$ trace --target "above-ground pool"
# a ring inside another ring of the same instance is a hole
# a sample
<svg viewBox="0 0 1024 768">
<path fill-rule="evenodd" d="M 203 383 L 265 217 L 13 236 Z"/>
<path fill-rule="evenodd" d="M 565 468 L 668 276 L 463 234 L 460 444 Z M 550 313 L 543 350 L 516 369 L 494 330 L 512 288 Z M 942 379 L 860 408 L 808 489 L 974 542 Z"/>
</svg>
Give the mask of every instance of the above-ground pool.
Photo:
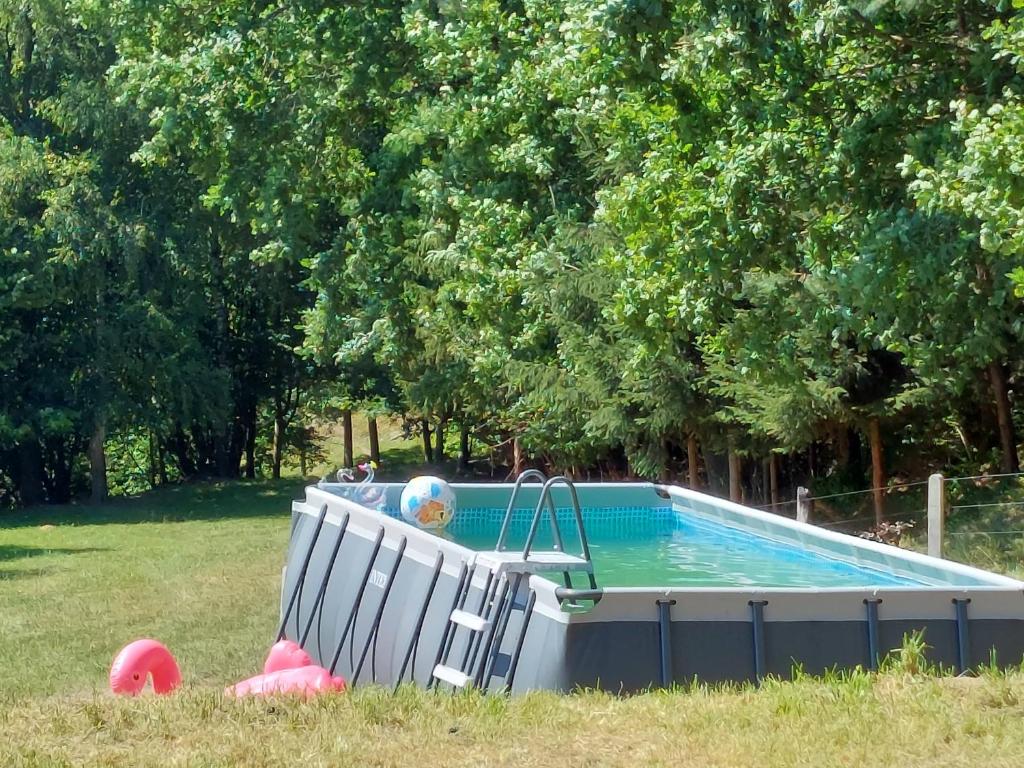
<svg viewBox="0 0 1024 768">
<path fill-rule="evenodd" d="M 923 631 L 931 659 L 960 671 L 982 663 L 1019 664 L 1024 656 L 1024 583 L 984 571 L 831 532 L 678 487 L 647 484 L 577 484 L 572 488 L 557 482 L 549 492 L 558 528 L 537 484 L 523 484 L 509 513 L 502 547 L 497 547 L 514 487 L 508 484 L 454 484 L 458 512 L 444 533 L 417 530 L 396 516 L 403 484 L 311 486 L 293 508 L 293 527 L 282 591 L 282 634 L 301 643 L 316 660 L 355 683 L 475 686 L 490 690 L 571 689 L 582 686 L 624 691 L 693 680 L 752 680 L 768 674 L 787 676 L 797 664 L 807 673 L 859 665 L 871 669 L 910 632 Z M 580 539 L 573 497 L 577 497 L 584 538 Z M 532 526 L 535 533 L 528 558 L 522 554 Z"/>
<path fill-rule="evenodd" d="M 626 508 L 581 508 L 595 570 L 603 587 L 681 586 L 706 587 L 843 587 L 922 584 L 929 583 L 909 575 L 901 575 L 864 564 L 859 565 L 735 527 L 721 525 L 700 515 L 674 509 L 670 506 Z M 452 540 L 474 550 L 493 549 L 506 509 L 482 509 L 456 520 L 445 533 Z M 529 522 L 523 515 L 512 528 L 512 541 L 525 539 Z M 573 523 L 569 510 L 560 510 L 559 519 L 562 528 L 570 531 Z M 550 549 L 551 537 L 538 534 L 538 547 Z"/>
</svg>

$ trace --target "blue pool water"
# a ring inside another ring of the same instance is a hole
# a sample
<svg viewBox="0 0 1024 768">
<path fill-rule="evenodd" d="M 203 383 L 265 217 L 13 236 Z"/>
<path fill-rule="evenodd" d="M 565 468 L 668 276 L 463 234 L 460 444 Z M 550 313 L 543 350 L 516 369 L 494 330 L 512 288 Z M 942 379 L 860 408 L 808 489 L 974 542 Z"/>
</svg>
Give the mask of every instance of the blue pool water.
<svg viewBox="0 0 1024 768">
<path fill-rule="evenodd" d="M 806 587 L 860 587 L 922 584 L 910 578 L 858 565 L 724 525 L 699 516 L 666 508 L 634 508 L 584 509 L 584 519 L 598 581 L 602 586 Z M 470 548 L 482 550 L 494 549 L 504 509 L 468 509 L 460 510 L 444 535 Z M 533 510 L 517 510 L 511 528 L 510 547 L 521 548 Z M 574 523 L 568 510 L 559 510 L 559 520 L 567 552 L 579 552 Z M 535 548 L 548 548 L 551 542 L 550 527 L 544 519 Z"/>
</svg>

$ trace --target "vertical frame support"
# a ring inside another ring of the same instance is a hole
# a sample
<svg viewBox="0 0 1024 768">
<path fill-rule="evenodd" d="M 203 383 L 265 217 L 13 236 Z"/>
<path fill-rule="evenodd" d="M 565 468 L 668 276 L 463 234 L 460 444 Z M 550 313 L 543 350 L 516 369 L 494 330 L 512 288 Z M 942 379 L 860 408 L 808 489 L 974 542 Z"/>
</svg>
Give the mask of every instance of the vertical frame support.
<svg viewBox="0 0 1024 768">
<path fill-rule="evenodd" d="M 363 575 L 348 616 L 328 669 L 332 676 L 335 672 L 346 640 L 360 607 L 366 587 L 378 555 L 385 532 L 382 525 L 378 530 L 370 556 L 365 567 Z"/>
<path fill-rule="evenodd" d="M 965 674 L 970 668 L 969 622 L 967 605 L 971 602 L 970 598 L 954 598 L 952 602 L 955 607 L 957 639 L 957 665 L 959 674 Z"/>
<path fill-rule="evenodd" d="M 427 588 L 421 608 L 407 647 L 395 686 L 396 691 L 402 682 L 410 660 L 417 646 L 420 633 L 433 596 L 438 579 L 442 571 L 444 560 L 443 552 L 439 551 L 435 559 L 430 582 Z"/>
<path fill-rule="evenodd" d="M 878 634 L 879 626 L 879 611 L 878 606 L 883 600 L 879 598 L 866 598 L 864 602 L 866 609 L 867 639 L 868 647 L 868 668 L 873 671 L 877 671 L 880 659 L 880 654 Z"/>
<path fill-rule="evenodd" d="M 380 602 L 375 613 L 368 633 L 367 638 L 349 681 L 351 688 L 355 687 L 370 647 L 378 631 L 381 619 L 387 604 L 395 578 L 403 560 L 407 542 L 406 536 L 401 536 L 393 565 L 387 577 Z"/>
<path fill-rule="evenodd" d="M 467 597 L 471 584 L 473 571 L 468 562 L 463 562 L 451 607 L 448 612 L 450 617 L 451 612 L 463 606 Z M 441 637 L 432 669 L 441 663 L 445 663 L 454 640 L 455 625 L 448 619 Z M 432 676 L 428 678 L 427 689 L 433 688 L 436 679 Z"/>
<path fill-rule="evenodd" d="M 304 558 L 288 603 L 277 632 L 276 642 L 285 638 L 286 628 L 297 599 L 299 595 L 303 590 L 308 569 L 313 553 L 316 548 L 325 519 L 327 513 L 328 505 L 324 503 L 321 507 L 309 545 L 305 553 Z M 296 631 L 298 631 L 298 616 L 296 616 Z"/>
<path fill-rule="evenodd" d="M 753 654 L 755 678 L 758 682 L 765 676 L 766 672 L 764 607 L 769 603 L 765 600 L 750 600 L 749 604 L 751 608 L 752 620 Z"/>
<path fill-rule="evenodd" d="M 304 648 L 311 630 L 318 608 L 324 600 L 326 593 L 340 549 L 344 539 L 350 517 L 349 513 L 345 512 L 339 527 L 338 533 L 321 580 L 314 602 L 305 625 L 298 642 Z"/>
<path fill-rule="evenodd" d="M 505 676 L 505 682 L 503 690 L 506 694 L 511 692 L 513 688 L 513 684 L 521 654 L 529 627 L 536 601 L 536 593 L 531 589 L 525 610 L 521 630 L 515 646 L 512 653 L 509 666 Z"/>
<path fill-rule="evenodd" d="M 673 679 L 671 635 L 671 608 L 677 601 L 673 599 L 663 598 L 656 601 L 658 612 L 659 636 L 659 644 L 660 654 L 659 661 L 660 683 L 662 687 L 671 686 Z"/>
</svg>

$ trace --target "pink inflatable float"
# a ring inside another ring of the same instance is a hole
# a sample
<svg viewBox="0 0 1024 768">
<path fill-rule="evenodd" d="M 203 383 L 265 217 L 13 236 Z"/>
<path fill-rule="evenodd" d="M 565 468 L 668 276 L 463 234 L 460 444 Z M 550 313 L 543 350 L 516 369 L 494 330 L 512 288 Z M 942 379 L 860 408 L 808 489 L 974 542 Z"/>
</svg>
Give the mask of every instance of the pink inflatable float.
<svg viewBox="0 0 1024 768">
<path fill-rule="evenodd" d="M 305 651 L 296 642 L 289 640 L 281 640 L 272 647 L 268 655 L 263 668 L 264 675 L 283 670 L 314 666 L 313 661 Z"/>
<path fill-rule="evenodd" d="M 343 678 L 333 677 L 327 669 L 317 666 L 307 666 L 298 668 L 281 670 L 267 674 L 261 674 L 240 682 L 226 689 L 224 694 L 237 697 L 254 696 L 263 696 L 276 693 L 299 694 L 309 697 L 327 691 L 341 691 L 345 689 L 345 682 Z"/>
<path fill-rule="evenodd" d="M 326 691 L 340 691 L 345 689 L 344 678 L 332 676 L 328 670 L 314 665 L 308 654 L 294 641 L 282 640 L 272 647 L 264 665 L 264 673 L 240 682 L 224 690 L 227 695 L 238 697 L 278 694 L 300 694 L 307 697 Z M 115 658 L 110 671 L 110 688 L 116 694 L 137 696 L 144 688 L 148 678 L 152 677 L 154 693 L 168 694 L 181 684 L 180 670 L 173 656 L 167 648 L 156 640 L 142 639 L 131 643 L 121 650 Z"/>
<path fill-rule="evenodd" d="M 274 693 L 297 693 L 308 697 L 321 692 L 345 690 L 345 682 L 343 678 L 332 676 L 327 669 L 314 665 L 307 653 L 295 642 L 288 640 L 281 640 L 272 647 L 264 665 L 264 674 L 247 679 L 225 689 L 225 694 L 238 697 L 267 695 Z"/>
<path fill-rule="evenodd" d="M 173 656 L 164 645 L 153 639 L 141 639 L 133 642 L 123 648 L 114 659 L 109 676 L 110 688 L 116 694 L 136 696 L 145 688 L 148 677 L 152 677 L 153 689 L 155 693 L 163 695 L 171 692 L 181 684 L 181 673 Z"/>
</svg>

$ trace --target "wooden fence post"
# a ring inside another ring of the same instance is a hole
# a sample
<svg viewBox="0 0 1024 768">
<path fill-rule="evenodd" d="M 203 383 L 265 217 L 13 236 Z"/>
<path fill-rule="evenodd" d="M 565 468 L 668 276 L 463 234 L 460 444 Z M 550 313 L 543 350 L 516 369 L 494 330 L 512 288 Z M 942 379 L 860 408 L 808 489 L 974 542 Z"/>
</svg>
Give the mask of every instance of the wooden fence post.
<svg viewBox="0 0 1024 768">
<path fill-rule="evenodd" d="M 796 518 L 798 522 L 805 523 L 809 523 L 811 514 L 812 501 L 810 497 L 810 493 L 808 489 L 802 486 L 797 488 L 797 509 Z"/>
<path fill-rule="evenodd" d="M 943 558 L 943 542 L 944 524 L 946 512 L 946 499 L 943 474 L 935 473 L 930 476 L 928 480 L 927 504 L 928 526 L 927 532 L 928 544 L 928 554 L 933 557 Z"/>
</svg>

